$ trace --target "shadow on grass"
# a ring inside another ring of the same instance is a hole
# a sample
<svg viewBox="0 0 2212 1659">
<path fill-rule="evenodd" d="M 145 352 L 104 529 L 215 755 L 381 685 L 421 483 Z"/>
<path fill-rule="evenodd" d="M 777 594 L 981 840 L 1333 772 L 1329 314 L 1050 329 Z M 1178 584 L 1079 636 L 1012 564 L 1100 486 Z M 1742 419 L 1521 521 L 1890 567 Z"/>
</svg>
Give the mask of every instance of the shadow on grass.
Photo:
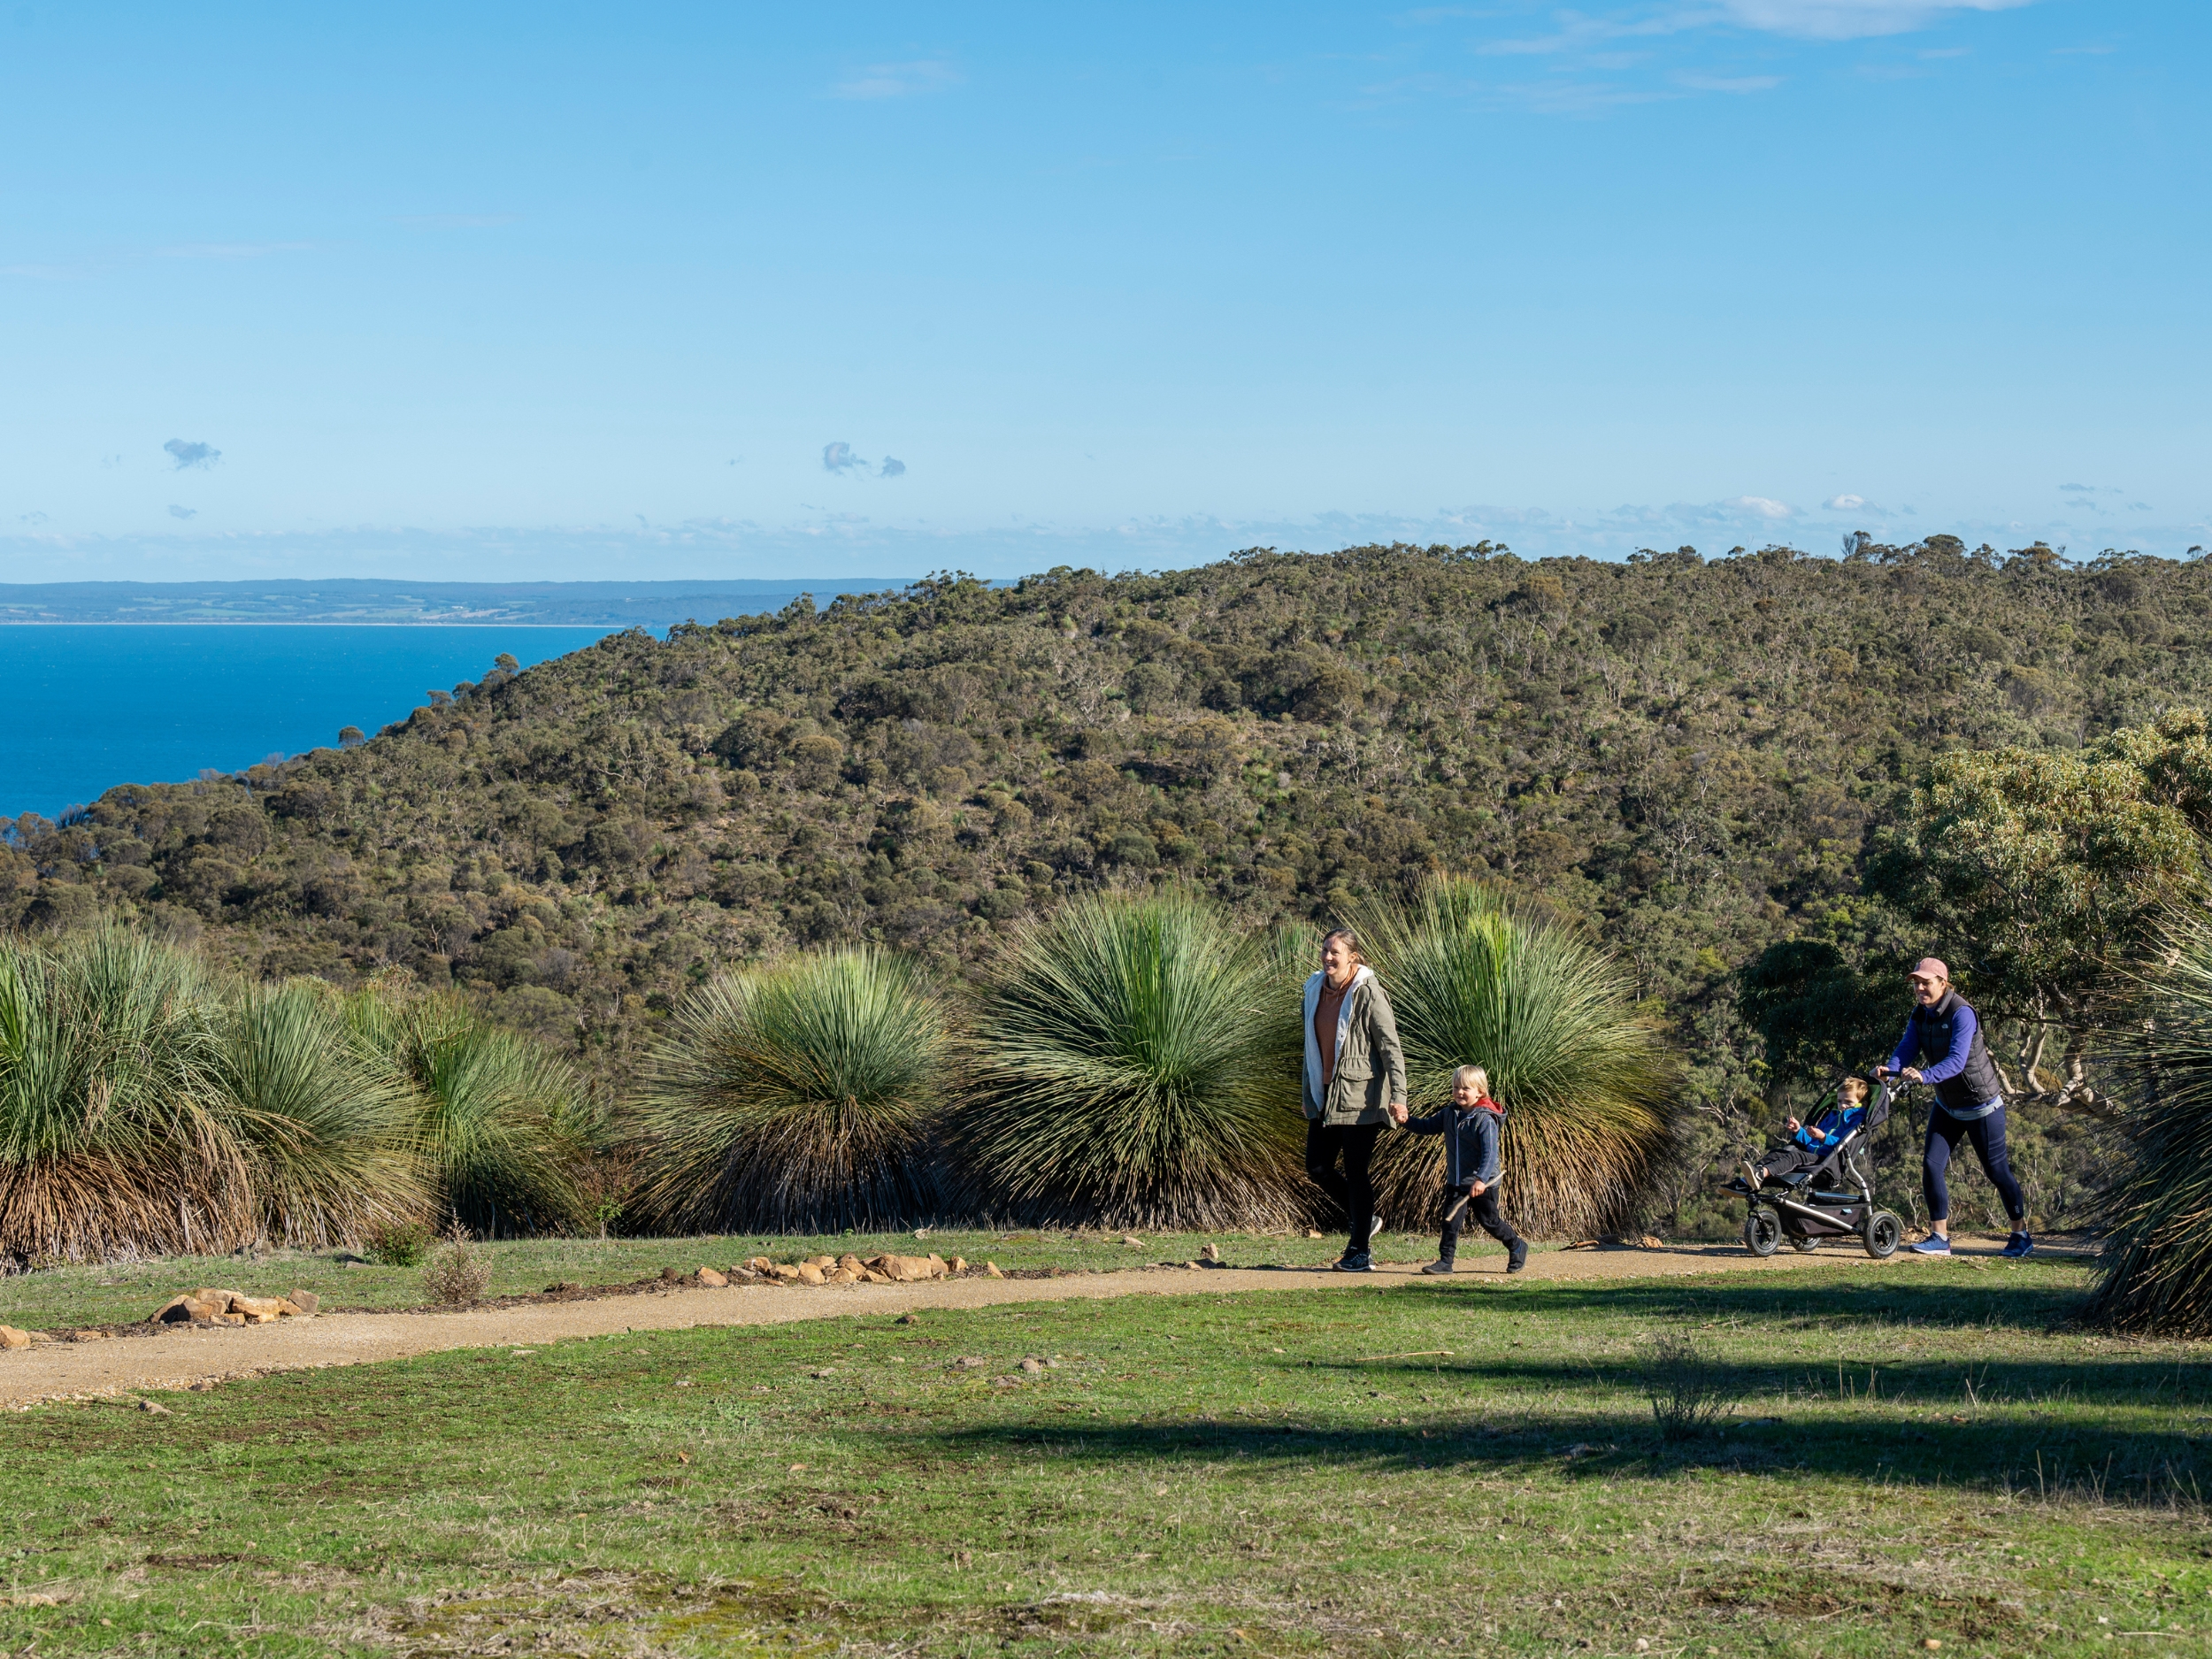
<svg viewBox="0 0 2212 1659">
<path fill-rule="evenodd" d="M 1908 1419 L 1847 1425 L 1737 1422 L 1698 1440 L 1663 1441 L 1647 1409 L 1516 1413 L 1480 1424 L 1457 1420 L 1372 1426 L 1315 1421 L 1263 1424 L 1208 1420 L 1179 1423 L 1016 1424 L 918 1434 L 908 1442 L 918 1455 L 1045 1452 L 1087 1463 L 1248 1461 L 1264 1465 L 1358 1464 L 1379 1473 L 1422 1469 L 1500 1474 L 1553 1471 L 1563 1479 L 1672 1479 L 1701 1467 L 1732 1473 L 1843 1478 L 1885 1488 L 1962 1487 L 2025 1496 L 2200 1512 L 2212 1488 L 2212 1463 L 2198 1439 L 2181 1432 Z"/>
</svg>

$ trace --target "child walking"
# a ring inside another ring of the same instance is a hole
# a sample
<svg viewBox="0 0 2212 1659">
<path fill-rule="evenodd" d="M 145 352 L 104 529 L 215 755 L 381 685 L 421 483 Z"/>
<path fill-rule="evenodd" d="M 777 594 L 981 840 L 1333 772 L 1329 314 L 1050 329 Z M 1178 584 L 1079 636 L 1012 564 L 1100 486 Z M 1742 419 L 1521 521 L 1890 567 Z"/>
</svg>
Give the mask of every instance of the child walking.
<svg viewBox="0 0 2212 1659">
<path fill-rule="evenodd" d="M 1497 1190 L 1500 1171 L 1500 1134 L 1504 1110 L 1487 1094 L 1488 1078 L 1482 1066 L 1461 1065 L 1454 1074 L 1453 1105 L 1418 1118 L 1408 1118 L 1402 1104 L 1395 1112 L 1401 1125 L 1417 1133 L 1444 1135 L 1446 1154 L 1445 1210 L 1438 1260 L 1421 1270 L 1426 1275 L 1446 1275 L 1455 1271 L 1455 1249 L 1463 1226 L 1471 1216 L 1490 1236 L 1509 1247 L 1508 1273 L 1519 1272 L 1525 1265 L 1529 1248 L 1500 1211 Z"/>
</svg>

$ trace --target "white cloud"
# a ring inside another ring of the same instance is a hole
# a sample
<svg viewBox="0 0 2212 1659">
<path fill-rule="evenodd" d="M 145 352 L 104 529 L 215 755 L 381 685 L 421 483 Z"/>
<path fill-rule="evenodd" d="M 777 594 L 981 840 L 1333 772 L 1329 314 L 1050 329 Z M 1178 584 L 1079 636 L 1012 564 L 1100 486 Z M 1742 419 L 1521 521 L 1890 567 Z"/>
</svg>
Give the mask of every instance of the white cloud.
<svg viewBox="0 0 2212 1659">
<path fill-rule="evenodd" d="M 1855 511 L 1864 508 L 1867 503 L 1863 496 L 1854 494 L 1841 494 L 1829 499 L 1823 503 L 1824 507 L 1831 511 Z"/>
<path fill-rule="evenodd" d="M 1720 0 L 1729 19 L 1754 29 L 1817 39 L 1841 40 L 1912 32 L 1960 12 L 1992 12 L 2029 4 L 2032 0 Z"/>
<path fill-rule="evenodd" d="M 944 90 L 960 83 L 963 77 L 952 65 L 938 58 L 867 65 L 833 88 L 833 95 L 843 99 L 872 100 L 921 95 Z"/>
<path fill-rule="evenodd" d="M 1783 77 L 1769 75 L 1726 77 L 1695 73 L 1683 73 L 1675 77 L 1677 83 L 1691 90 L 1743 95 L 1771 89 L 1782 84 Z"/>
<path fill-rule="evenodd" d="M 1779 521 L 1794 516 L 1796 510 L 1783 503 L 1769 498 L 1744 495 L 1728 501 L 1722 505 L 1741 514 L 1755 517 L 1770 521 Z"/>
<path fill-rule="evenodd" d="M 826 471 L 842 475 L 856 469 L 864 470 L 870 463 L 856 454 L 849 442 L 833 442 L 825 445 L 822 453 L 822 464 Z"/>
</svg>

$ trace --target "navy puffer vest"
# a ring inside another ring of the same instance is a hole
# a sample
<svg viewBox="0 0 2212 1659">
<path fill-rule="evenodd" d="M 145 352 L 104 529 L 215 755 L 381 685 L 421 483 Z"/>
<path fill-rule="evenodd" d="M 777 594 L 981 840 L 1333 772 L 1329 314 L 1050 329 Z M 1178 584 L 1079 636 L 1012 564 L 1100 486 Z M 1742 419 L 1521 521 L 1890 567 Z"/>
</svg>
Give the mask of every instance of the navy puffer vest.
<svg viewBox="0 0 2212 1659">
<path fill-rule="evenodd" d="M 2002 1084 L 1986 1049 L 1978 1015 L 1965 1067 L 1958 1075 L 1933 1085 L 1939 1102 L 1947 1108 L 1965 1112 L 2002 1094 Z M 1961 1010 L 1970 1010 L 1954 988 L 1947 988 L 1943 997 L 1931 1008 L 1914 1007 L 1909 1021 L 1922 1068 L 1939 1062 L 1950 1053 L 1955 1020 Z"/>
</svg>

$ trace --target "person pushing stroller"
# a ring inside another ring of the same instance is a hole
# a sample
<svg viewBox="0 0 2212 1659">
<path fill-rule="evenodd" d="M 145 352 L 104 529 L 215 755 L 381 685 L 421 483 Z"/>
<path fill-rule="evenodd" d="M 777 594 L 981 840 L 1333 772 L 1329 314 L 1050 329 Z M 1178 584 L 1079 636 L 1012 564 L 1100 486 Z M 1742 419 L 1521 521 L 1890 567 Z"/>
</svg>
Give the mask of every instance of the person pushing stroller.
<svg viewBox="0 0 2212 1659">
<path fill-rule="evenodd" d="M 1833 1105 L 1809 1124 L 1792 1117 L 1785 1121 L 1792 1139 L 1779 1147 L 1771 1148 L 1755 1164 L 1747 1163 L 1743 1167 L 1750 1189 L 1755 1191 L 1768 1180 L 1790 1173 L 1816 1169 L 1865 1117 L 1869 1086 L 1865 1079 L 1851 1075 L 1839 1084 Z"/>
<path fill-rule="evenodd" d="M 1409 1118 L 1402 1102 L 1392 1110 L 1400 1125 L 1417 1133 L 1445 1136 L 1447 1208 L 1441 1229 L 1439 1260 L 1421 1269 L 1425 1275 L 1454 1273 L 1456 1243 L 1469 1214 L 1491 1236 L 1509 1248 L 1508 1273 L 1522 1271 L 1529 1247 L 1501 1213 L 1497 1188 L 1501 1168 L 1500 1137 L 1504 1109 L 1487 1094 L 1488 1078 L 1482 1066 L 1461 1065 L 1454 1073 L 1453 1104 L 1420 1118 Z"/>
</svg>

